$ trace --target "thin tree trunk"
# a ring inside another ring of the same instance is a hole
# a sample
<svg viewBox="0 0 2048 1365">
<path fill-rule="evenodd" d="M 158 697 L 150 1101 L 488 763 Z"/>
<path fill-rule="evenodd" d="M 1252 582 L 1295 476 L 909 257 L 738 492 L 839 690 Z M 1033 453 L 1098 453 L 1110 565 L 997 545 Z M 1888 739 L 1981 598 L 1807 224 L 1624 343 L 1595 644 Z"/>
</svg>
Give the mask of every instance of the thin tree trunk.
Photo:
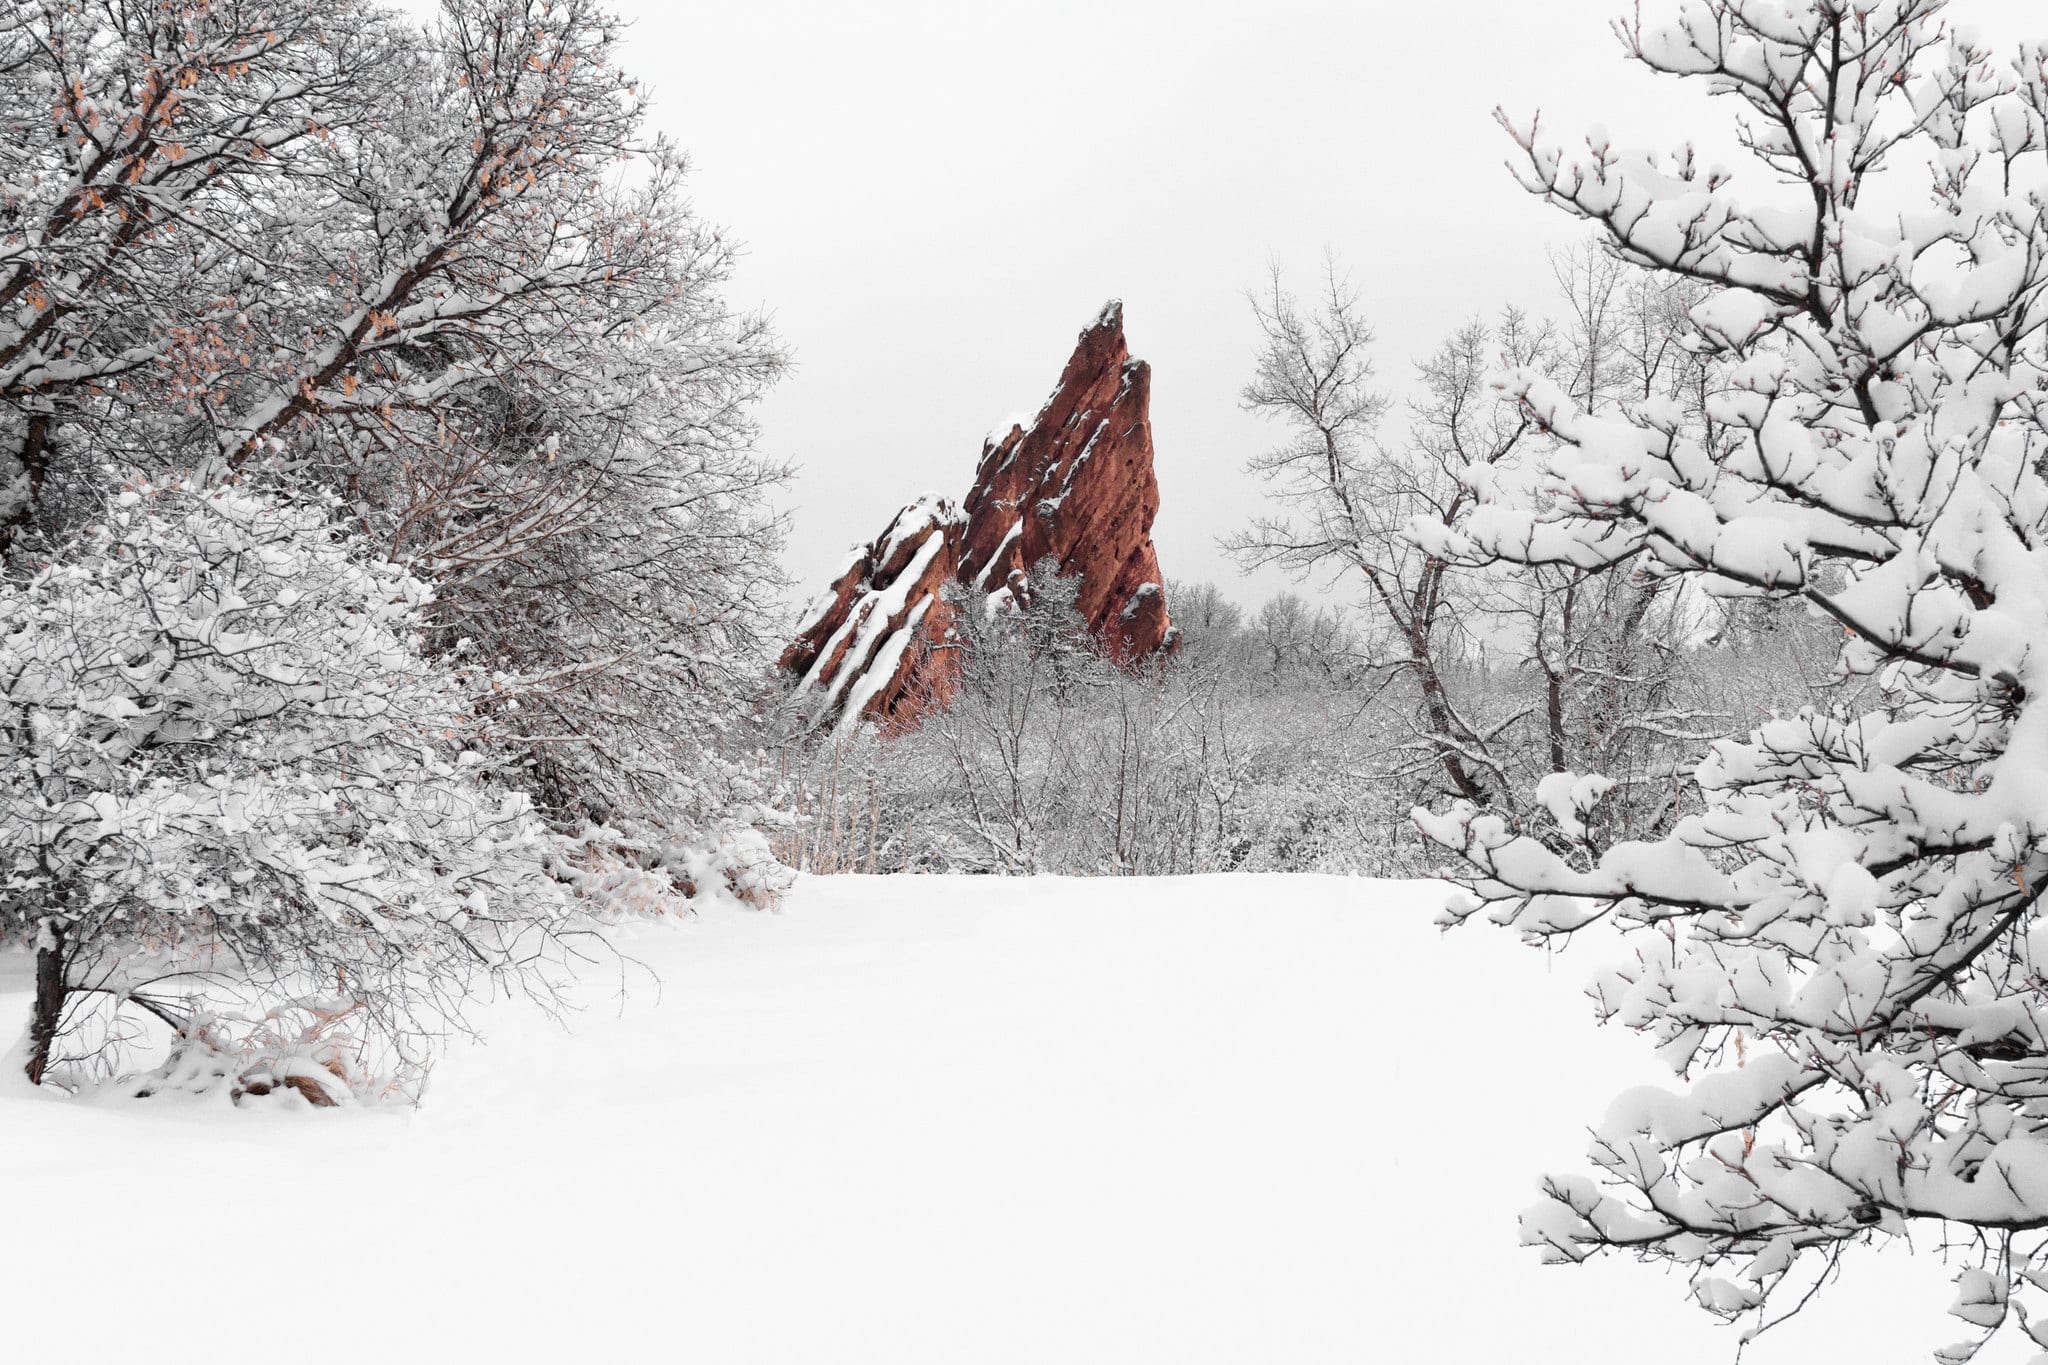
<svg viewBox="0 0 2048 1365">
<path fill-rule="evenodd" d="M 870 817 L 868 833 L 869 848 L 866 869 L 867 874 L 873 874 L 876 869 L 877 847 L 879 820 L 879 778 L 870 776 Z"/>
<path fill-rule="evenodd" d="M 1560 674 L 1546 668 L 1546 718 L 1549 740 L 1550 768 L 1552 772 L 1565 772 L 1569 766 L 1565 742 L 1565 722 L 1563 700 L 1563 679 Z"/>
<path fill-rule="evenodd" d="M 1539 663 L 1546 677 L 1546 710 L 1551 772 L 1564 772 L 1570 768 L 1564 700 L 1567 676 L 1571 672 L 1578 583 L 1570 581 L 1559 596 L 1560 625 L 1557 648 L 1557 667 L 1553 668 L 1543 651 L 1540 623 L 1536 647 Z"/>
<path fill-rule="evenodd" d="M 1493 804 L 1487 792 L 1468 770 L 1454 741 L 1466 738 L 1454 732 L 1447 693 L 1428 648 L 1411 636 L 1409 643 L 1412 661 L 1420 682 L 1427 716 L 1437 736 L 1436 745 L 1440 762 L 1458 794 L 1477 805 L 1488 806 Z"/>
<path fill-rule="evenodd" d="M 45 923 L 36 956 L 35 991 L 30 1028 L 30 1053 L 25 1073 L 32 1084 L 41 1085 L 50 1061 L 68 992 L 66 977 L 64 932 L 54 925 Z"/>
<path fill-rule="evenodd" d="M 48 413 L 33 413 L 28 416 L 24 438 L 18 456 L 26 474 L 27 494 L 21 506 L 0 525 L 0 549 L 5 549 L 33 523 L 40 502 L 49 464 L 50 435 L 52 419 Z"/>
</svg>

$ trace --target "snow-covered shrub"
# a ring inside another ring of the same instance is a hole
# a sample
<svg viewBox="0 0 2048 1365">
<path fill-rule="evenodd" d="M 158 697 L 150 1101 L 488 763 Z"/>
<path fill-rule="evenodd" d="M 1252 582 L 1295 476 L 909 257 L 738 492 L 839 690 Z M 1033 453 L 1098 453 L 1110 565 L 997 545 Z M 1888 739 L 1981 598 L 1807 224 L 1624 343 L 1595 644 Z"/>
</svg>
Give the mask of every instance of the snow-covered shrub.
<svg viewBox="0 0 2048 1365">
<path fill-rule="evenodd" d="M 1524 1237 L 1560 1261 L 1617 1248 L 1687 1268 L 1702 1306 L 1760 1327 L 1795 1307 L 1853 1245 L 1926 1233 L 1971 1259 L 1952 1311 L 1982 1333 L 1939 1354 L 1960 1362 L 2009 1321 L 2048 1345 L 2037 1291 L 2048 1279 L 2048 1016 L 2043 1014 L 2048 876 L 2048 570 L 2048 211 L 2048 47 L 2030 46 L 2006 62 L 1938 19 L 1936 0 L 1685 1 L 1672 22 L 1621 26 L 1634 58 L 1661 73 L 1702 77 L 1742 108 L 1741 142 L 1766 173 L 1746 194 L 1725 170 L 1619 147 L 1598 131 L 1571 150 L 1508 118 L 1528 189 L 1598 227 L 1623 258 L 1711 291 L 1691 312 L 1696 346 L 1718 353 L 1725 369 L 1698 425 L 1661 395 L 1596 414 L 1541 371 L 1505 377 L 1505 396 L 1552 440 L 1538 481 L 1465 471 L 1481 504 L 1460 528 L 1416 521 L 1417 542 L 1444 558 L 1675 578 L 1722 595 L 1797 601 L 1832 624 L 1848 686 L 1828 704 L 1780 714 L 1705 751 L 1695 772 L 1704 805 L 1649 839 L 1614 839 L 1597 818 L 1615 788 L 1606 773 L 1555 774 L 1538 791 L 1548 824 L 1536 832 L 1469 802 L 1417 821 L 1459 860 L 1467 894 L 1450 918 L 1482 914 L 1541 941 L 1607 920 L 1634 951 L 1589 987 L 1600 1013 L 1649 1034 L 1689 1088 L 1623 1095 L 1596 1133 L 1593 1176 L 1553 1177 Z"/>
<path fill-rule="evenodd" d="M 477 754 L 476 690 L 460 673 L 422 657 L 415 632 L 427 588 L 403 569 L 352 552 L 322 498 L 288 499 L 224 485 L 204 492 L 138 483 L 121 491 L 64 555 L 25 580 L 0 584 L 0 927 L 36 951 L 36 996 L 24 1061 L 31 1080 L 81 1078 L 123 1034 L 91 1023 L 144 1013 L 174 1029 L 182 1048 L 282 1065 L 323 1048 L 336 1073 L 418 1072 L 431 1041 L 457 1022 L 462 1001 L 482 986 L 525 982 L 565 923 L 566 901 L 546 868 L 552 841 L 522 795 L 498 786 Z"/>
<path fill-rule="evenodd" d="M 797 871 L 778 857 L 768 834 L 755 824 L 779 827 L 793 819 L 788 813 L 764 810 L 679 843 L 649 842 L 610 827 L 591 825 L 573 835 L 556 836 L 554 874 L 575 892 L 587 912 L 603 920 L 690 912 L 697 902 L 734 902 L 756 909 L 773 909 L 794 883 Z"/>
</svg>

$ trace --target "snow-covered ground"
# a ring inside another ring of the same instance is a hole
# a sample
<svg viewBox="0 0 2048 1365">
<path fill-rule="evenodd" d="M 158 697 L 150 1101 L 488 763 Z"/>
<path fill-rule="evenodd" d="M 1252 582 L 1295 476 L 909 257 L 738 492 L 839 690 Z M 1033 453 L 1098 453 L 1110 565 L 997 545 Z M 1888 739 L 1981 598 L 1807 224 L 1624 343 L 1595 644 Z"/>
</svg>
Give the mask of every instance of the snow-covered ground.
<svg viewBox="0 0 2048 1365">
<path fill-rule="evenodd" d="M 622 1007 L 597 980 L 569 1032 L 517 1007 L 488 1015 L 488 1044 L 455 1051 L 417 1112 L 234 1110 L 222 1104 L 140 1101 L 88 1106 L 6 1089 L 0 1116 L 0 1360 L 580 1362 L 1118 1362 L 1494 1362 L 1634 1365 L 1732 1361 L 1736 1339 L 1682 1300 L 1682 1283 L 1631 1263 L 1549 1269 L 1515 1244 L 1514 1214 L 1532 1201 L 1539 1171 L 1576 1166 L 1586 1126 L 1620 1085 L 1660 1079 L 1635 1038 L 1593 1029 L 1576 987 L 1593 963 L 1546 959 L 1487 926 L 1441 936 L 1430 925 L 1438 887 L 1304 877 L 1219 877 L 1170 880 L 806 878 L 780 914 L 714 912 L 686 924 L 637 927 L 626 947 L 661 974 L 661 991 L 634 979 Z M 1829 1299 L 1749 1350 L 1748 1365 L 1828 1359 L 1911 1361 L 1961 1335 L 1938 1262 L 1867 1256 Z M 26 1017 L 18 961 L 0 983 L 0 1023 Z"/>
</svg>

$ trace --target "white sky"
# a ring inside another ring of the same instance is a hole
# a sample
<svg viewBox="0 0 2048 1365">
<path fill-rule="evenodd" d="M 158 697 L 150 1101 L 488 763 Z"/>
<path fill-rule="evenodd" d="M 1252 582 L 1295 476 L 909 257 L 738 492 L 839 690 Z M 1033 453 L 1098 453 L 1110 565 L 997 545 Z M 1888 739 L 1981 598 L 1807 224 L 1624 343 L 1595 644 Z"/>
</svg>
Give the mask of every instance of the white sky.
<svg viewBox="0 0 2048 1365">
<path fill-rule="evenodd" d="M 1732 104 L 1625 62 L 1607 26 L 1624 0 L 1272 1 L 1084 0 L 755 0 L 719 5 L 616 0 L 636 22 L 625 63 L 654 88 L 657 123 L 693 154 L 698 206 L 748 246 L 734 300 L 768 307 L 797 365 L 763 410 L 766 447 L 801 461 L 789 562 L 800 602 L 919 491 L 965 495 L 984 434 L 1043 401 L 1081 329 L 1108 297 L 1123 298 L 1132 351 L 1154 364 L 1153 419 L 1163 505 L 1154 534 L 1169 577 L 1216 581 L 1249 605 L 1287 584 L 1275 574 L 1244 582 L 1214 543 L 1260 507 L 1264 494 L 1241 466 L 1279 433 L 1236 407 L 1257 343 L 1244 294 L 1277 259 L 1305 290 L 1327 245 L 1347 263 L 1379 335 L 1379 373 L 1392 386 L 1458 321 L 1508 302 L 1550 307 L 1548 248 L 1573 240 L 1577 225 L 1520 192 L 1502 165 L 1509 143 L 1489 115 L 1498 103 L 1575 138 L 1598 121 L 1620 142 L 1668 148 L 1687 136 L 1729 157 Z M 2048 32 L 2022 0 L 1958 0 L 1951 15 L 2001 39 Z"/>
</svg>

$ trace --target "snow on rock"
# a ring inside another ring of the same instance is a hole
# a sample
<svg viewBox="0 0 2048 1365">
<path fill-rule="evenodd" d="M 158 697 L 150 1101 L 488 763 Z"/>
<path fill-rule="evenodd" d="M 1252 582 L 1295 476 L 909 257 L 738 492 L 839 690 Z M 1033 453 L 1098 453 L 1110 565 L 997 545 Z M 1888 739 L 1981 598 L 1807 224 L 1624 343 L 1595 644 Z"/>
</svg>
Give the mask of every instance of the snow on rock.
<svg viewBox="0 0 2048 1365">
<path fill-rule="evenodd" d="M 1149 366 L 1129 356 L 1119 303 L 1111 301 L 1082 334 L 1054 392 L 1034 420 L 985 443 L 972 488 L 960 507 L 928 494 L 899 513 L 877 542 L 856 549 L 847 570 L 815 601 L 780 664 L 814 700 L 820 722 L 845 725 L 867 720 L 894 727 L 912 723 L 921 707 L 945 702 L 952 688 L 942 649 L 953 615 L 940 590 L 955 581 L 977 599 L 1016 591 L 1032 566 L 1049 557 L 1078 582 L 1076 607 L 1113 658 L 1133 663 L 1175 643 L 1150 528 L 1160 506 L 1149 419 Z"/>
<path fill-rule="evenodd" d="M 887 723 L 945 684 L 945 672 L 933 667 L 932 646 L 944 639 L 953 610 L 940 591 L 957 573 L 958 537 L 966 519 L 952 501 L 928 493 L 900 511 L 877 540 L 854 551 L 850 564 L 810 609 L 803 629 L 781 655 L 781 668 L 797 675 L 796 694 L 817 708 L 820 718 L 850 724 L 862 718 Z"/>
</svg>

